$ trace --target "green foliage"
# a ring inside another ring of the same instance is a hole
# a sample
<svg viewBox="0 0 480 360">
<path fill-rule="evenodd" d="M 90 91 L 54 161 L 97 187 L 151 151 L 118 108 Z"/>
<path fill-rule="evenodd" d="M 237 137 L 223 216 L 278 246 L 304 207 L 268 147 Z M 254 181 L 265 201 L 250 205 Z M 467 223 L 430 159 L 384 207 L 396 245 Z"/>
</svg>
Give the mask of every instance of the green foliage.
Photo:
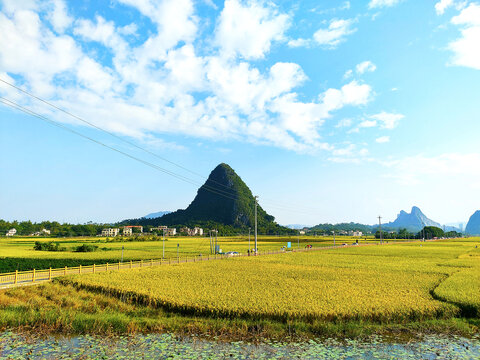
<svg viewBox="0 0 480 360">
<path fill-rule="evenodd" d="M 59 243 L 49 242 L 42 242 L 36 241 L 34 246 L 34 250 L 41 251 L 66 251 L 66 249 L 65 247 L 61 247 Z"/>
<path fill-rule="evenodd" d="M 75 252 L 92 252 L 97 251 L 98 247 L 99 246 L 94 245 L 90 245 L 84 244 L 80 246 L 78 246 L 75 250 Z"/>
<path fill-rule="evenodd" d="M 41 259 L 35 258 L 9 257 L 2 257 L 0 260 L 0 273 L 11 272 L 16 270 L 21 271 L 25 271 L 53 268 L 62 268 L 66 266 L 71 267 L 76 267 L 80 265 L 85 266 L 96 264 L 114 263 L 118 261 L 118 259 L 111 258 L 95 259 L 65 258 L 45 258 Z"/>
<path fill-rule="evenodd" d="M 426 240 L 427 239 L 440 238 L 445 236 L 445 234 L 443 230 L 437 227 L 431 226 L 425 226 L 422 231 L 420 231 L 417 235 L 419 238 L 424 236 Z"/>
<path fill-rule="evenodd" d="M 329 223 L 319 224 L 310 228 L 308 232 L 320 232 L 330 234 L 333 230 L 337 233 L 341 231 L 360 231 L 364 233 L 369 233 L 372 231 L 372 227 L 370 225 L 366 225 L 358 223 L 351 222 L 347 223 L 331 224 Z"/>
<path fill-rule="evenodd" d="M 33 223 L 30 221 L 25 221 L 21 222 L 15 221 L 10 222 L 0 219 L 0 235 L 4 235 L 9 229 L 14 228 L 17 230 L 17 235 L 21 236 L 30 235 L 36 232 L 39 232 L 44 229 L 51 231 L 50 237 L 55 237 L 89 236 L 95 236 L 101 233 L 101 230 L 108 225 L 102 224 L 69 224 L 67 223 L 61 224 L 57 222 L 44 221 L 39 223 Z"/>
</svg>

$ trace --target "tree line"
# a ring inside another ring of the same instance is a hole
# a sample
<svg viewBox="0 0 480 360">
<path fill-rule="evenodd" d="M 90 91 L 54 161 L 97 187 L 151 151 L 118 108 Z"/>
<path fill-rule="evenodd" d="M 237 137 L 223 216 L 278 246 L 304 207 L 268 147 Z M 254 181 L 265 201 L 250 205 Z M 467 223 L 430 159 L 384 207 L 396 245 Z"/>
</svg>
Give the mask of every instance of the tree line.
<svg viewBox="0 0 480 360">
<path fill-rule="evenodd" d="M 416 233 L 407 231 L 407 229 L 401 229 L 397 231 L 382 231 L 382 238 L 387 240 L 390 239 L 419 239 L 450 238 L 454 238 L 463 236 L 462 234 L 455 231 L 444 232 L 441 228 L 436 227 L 432 226 L 427 226 L 423 228 L 423 229 Z M 380 232 L 378 229 L 375 234 L 375 238 L 380 239 Z"/>
</svg>

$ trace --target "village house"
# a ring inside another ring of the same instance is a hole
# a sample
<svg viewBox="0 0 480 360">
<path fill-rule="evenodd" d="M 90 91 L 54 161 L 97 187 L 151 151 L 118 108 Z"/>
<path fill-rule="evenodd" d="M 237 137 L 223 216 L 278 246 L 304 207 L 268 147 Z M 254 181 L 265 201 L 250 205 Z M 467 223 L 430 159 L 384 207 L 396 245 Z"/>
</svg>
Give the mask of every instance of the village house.
<svg viewBox="0 0 480 360">
<path fill-rule="evenodd" d="M 143 226 L 124 226 L 123 229 L 123 235 L 126 236 L 131 236 L 133 233 L 133 228 L 138 228 L 140 233 L 143 233 Z"/>
<path fill-rule="evenodd" d="M 168 236 L 173 236 L 177 234 L 176 228 L 167 228 L 167 230 L 165 234 Z"/>
<path fill-rule="evenodd" d="M 31 236 L 35 236 L 50 235 L 51 233 L 51 231 L 46 229 L 42 229 L 41 231 L 35 232 L 32 234 L 31 235 Z"/>
<path fill-rule="evenodd" d="M 13 228 L 11 229 L 6 232 L 6 236 L 12 236 L 16 235 L 17 231 L 15 228 Z"/>
<path fill-rule="evenodd" d="M 202 230 L 204 229 L 197 227 L 193 227 L 195 228 L 191 229 L 187 227 L 184 227 L 180 229 L 181 234 L 182 233 L 187 233 L 188 236 L 197 236 L 195 235 L 203 236 L 204 231 Z"/>
<path fill-rule="evenodd" d="M 168 227 L 166 226 L 157 226 L 159 227 L 155 227 L 151 228 L 151 232 L 153 232 L 157 231 L 163 233 L 163 231 L 167 231 Z"/>
<path fill-rule="evenodd" d="M 107 228 L 102 230 L 102 236 L 109 237 L 113 237 L 118 235 L 119 233 L 119 229 L 117 228 Z"/>
</svg>

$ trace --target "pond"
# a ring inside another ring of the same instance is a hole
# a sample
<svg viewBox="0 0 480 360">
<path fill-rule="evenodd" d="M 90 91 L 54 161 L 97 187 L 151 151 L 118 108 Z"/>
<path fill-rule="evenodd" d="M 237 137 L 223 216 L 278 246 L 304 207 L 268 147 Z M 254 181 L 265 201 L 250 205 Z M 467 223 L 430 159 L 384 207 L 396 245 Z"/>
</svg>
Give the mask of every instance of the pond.
<svg viewBox="0 0 480 360">
<path fill-rule="evenodd" d="M 228 342 L 200 339 L 193 337 L 179 337 L 169 334 L 158 334 L 123 336 L 105 338 L 86 335 L 70 337 L 55 336 L 40 337 L 7 331 L 0 334 L 0 359 L 164 359 L 326 359 L 476 359 L 480 359 L 480 338 L 469 339 L 457 336 L 429 335 L 420 340 L 401 343 L 387 342 L 380 337 L 373 337 L 366 341 L 345 340 L 340 342 L 332 339 L 294 343 L 278 343 L 274 342 L 255 344 L 240 342 Z"/>
</svg>

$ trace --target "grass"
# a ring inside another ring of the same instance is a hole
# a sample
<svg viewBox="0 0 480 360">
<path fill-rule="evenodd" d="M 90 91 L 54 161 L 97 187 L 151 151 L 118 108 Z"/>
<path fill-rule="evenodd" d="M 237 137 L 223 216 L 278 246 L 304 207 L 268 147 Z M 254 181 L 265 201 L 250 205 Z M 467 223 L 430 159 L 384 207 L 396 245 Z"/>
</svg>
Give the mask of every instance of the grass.
<svg viewBox="0 0 480 360">
<path fill-rule="evenodd" d="M 406 334 L 435 332 L 469 334 L 480 332 L 477 297 L 480 282 L 478 262 L 477 239 L 349 248 L 324 251 L 222 260 L 202 263 L 180 264 L 151 269 L 125 271 L 65 278 L 60 282 L 0 291 L 0 326 L 7 328 L 24 328 L 66 333 L 93 333 L 102 334 L 168 331 L 241 339 L 253 339 L 264 337 L 280 339 L 318 336 L 363 337 L 373 333 Z M 464 310 L 474 308 L 476 312 Z"/>
</svg>

